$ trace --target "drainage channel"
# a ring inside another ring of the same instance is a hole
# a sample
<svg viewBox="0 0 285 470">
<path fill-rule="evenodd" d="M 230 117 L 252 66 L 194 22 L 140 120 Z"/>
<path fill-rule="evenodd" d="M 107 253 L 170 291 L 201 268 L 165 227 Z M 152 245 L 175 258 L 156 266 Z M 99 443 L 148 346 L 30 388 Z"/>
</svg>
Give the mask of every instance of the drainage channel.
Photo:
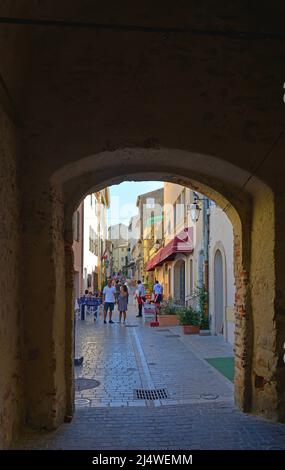
<svg viewBox="0 0 285 470">
<path fill-rule="evenodd" d="M 145 399 L 151 404 L 156 407 L 161 406 L 161 403 L 159 398 L 160 394 L 156 393 L 156 391 L 146 359 L 137 331 L 134 328 L 133 333 L 133 344 L 136 357 L 141 378 L 142 385 L 142 389 L 136 390 L 134 391 L 136 399 Z"/>
</svg>

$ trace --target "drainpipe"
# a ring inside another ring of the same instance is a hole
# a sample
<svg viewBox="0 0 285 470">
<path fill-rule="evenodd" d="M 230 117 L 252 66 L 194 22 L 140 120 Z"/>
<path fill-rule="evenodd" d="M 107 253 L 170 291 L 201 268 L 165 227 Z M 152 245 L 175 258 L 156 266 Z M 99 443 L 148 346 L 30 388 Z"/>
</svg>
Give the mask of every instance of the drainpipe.
<svg viewBox="0 0 285 470">
<path fill-rule="evenodd" d="M 210 199 L 207 198 L 203 199 L 203 227 L 204 235 L 203 233 L 204 247 L 204 283 L 206 292 L 209 292 L 209 241 L 210 219 L 210 213 L 209 206 L 210 208 L 209 200 Z M 206 313 L 208 314 L 208 304 Z"/>
<path fill-rule="evenodd" d="M 202 248 L 199 252 L 198 261 L 198 285 L 201 289 L 203 285 L 204 269 L 204 252 Z"/>
</svg>

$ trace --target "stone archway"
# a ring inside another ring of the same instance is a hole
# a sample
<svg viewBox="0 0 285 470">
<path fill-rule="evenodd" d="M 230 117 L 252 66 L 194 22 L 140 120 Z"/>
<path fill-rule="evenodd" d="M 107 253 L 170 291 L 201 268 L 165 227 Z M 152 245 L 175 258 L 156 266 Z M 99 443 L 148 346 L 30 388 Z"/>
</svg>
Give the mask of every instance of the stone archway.
<svg viewBox="0 0 285 470">
<path fill-rule="evenodd" d="M 250 295 L 248 287 L 250 264 L 250 241 L 248 233 L 251 222 L 251 203 L 249 195 L 238 191 L 238 198 L 234 196 L 235 191 L 233 185 L 227 185 L 206 174 L 200 176 L 201 180 L 210 180 L 215 187 L 210 187 L 206 184 L 186 177 L 189 170 L 170 167 L 164 163 L 162 156 L 168 156 L 172 159 L 175 154 L 186 157 L 185 153 L 177 150 L 139 149 L 120 149 L 116 152 L 106 153 L 100 157 L 87 157 L 78 164 L 64 168 L 55 174 L 52 181 L 63 199 L 65 211 L 66 291 L 66 301 L 67 313 L 71 310 L 72 302 L 72 278 L 69 273 L 73 264 L 72 254 L 70 249 L 72 241 L 72 234 L 70 222 L 73 211 L 76 206 L 88 191 L 100 189 L 107 185 L 115 184 L 123 180 L 144 180 L 157 179 L 176 182 L 196 189 L 210 197 L 224 207 L 234 226 L 235 238 L 235 252 L 236 256 L 235 271 L 238 292 L 236 300 L 236 316 L 238 327 L 238 333 L 236 337 L 236 402 L 244 410 L 250 410 L 251 404 L 251 366 L 252 339 Z M 67 411 L 71 414 L 73 406 L 72 381 L 72 364 L 69 360 L 70 371 L 67 375 L 67 381 L 68 401 Z M 143 171 L 139 163 L 141 152 L 151 161 L 152 171 Z M 67 321 L 66 330 L 69 344 L 66 357 L 69 358 L 72 350 L 72 327 Z M 226 193 L 240 210 L 239 214 L 233 204 L 214 188 L 216 187 Z M 155 159 L 159 160 L 159 167 L 165 166 L 168 172 L 156 171 Z M 115 163 L 109 168 L 108 161 L 111 156 L 113 161 L 119 160 L 121 164 L 117 169 Z M 195 173 L 195 165 L 187 162 L 191 169 L 191 174 Z M 196 170 L 200 167 L 197 160 Z M 119 175 L 124 170 L 124 177 Z M 105 173 L 101 172 L 105 167 Z M 243 361 L 246 356 L 247 362 Z M 97 167 L 97 172 L 93 166 Z"/>
<path fill-rule="evenodd" d="M 46 322 L 50 329 L 49 336 L 45 335 L 45 350 L 50 352 L 55 359 L 56 368 L 51 367 L 40 390 L 37 386 L 27 391 L 30 422 L 37 426 L 41 425 L 52 428 L 58 425 L 65 416 L 73 413 L 73 323 L 72 318 L 73 298 L 72 214 L 77 205 L 89 191 L 95 191 L 109 185 L 128 180 L 162 180 L 175 182 L 193 188 L 214 200 L 225 210 L 232 223 L 234 230 L 235 275 L 236 285 L 235 315 L 236 323 L 235 348 L 235 399 L 238 406 L 243 410 L 265 415 L 275 419 L 278 415 L 276 401 L 269 400 L 265 409 L 263 405 L 264 398 L 270 394 L 277 398 L 277 381 L 270 381 L 270 391 L 262 388 L 257 389 L 254 384 L 259 368 L 258 339 L 256 332 L 265 331 L 275 315 L 271 300 L 274 290 L 274 273 L 269 274 L 271 286 L 260 300 L 260 258 L 256 249 L 257 238 L 263 225 L 262 212 L 268 210 L 273 202 L 270 189 L 260 181 L 253 178 L 246 192 L 240 189 L 233 179 L 234 175 L 238 178 L 246 177 L 240 170 L 209 156 L 200 156 L 175 149 L 122 149 L 84 158 L 55 172 L 49 183 L 49 188 L 46 192 L 46 206 L 49 210 L 46 234 L 53 261 L 49 266 L 48 278 L 53 286 L 53 300 L 47 309 L 48 314 L 42 323 Z M 39 343 L 39 334 L 27 317 L 27 336 L 31 343 Z M 49 399 L 45 401 L 45 412 L 38 398 L 39 394 L 46 397 L 46 390 L 54 390 L 50 406 Z M 261 262 L 267 268 L 272 266 L 273 250 L 267 249 L 266 255 Z M 269 219 L 266 229 L 268 244 L 273 243 L 272 235 L 274 228 Z M 29 370 L 27 376 L 29 380 L 35 380 L 39 371 L 34 368 Z M 32 295 L 26 305 L 26 311 L 33 311 Z M 270 354 L 273 360 L 276 355 L 275 346 L 273 342 Z M 261 373 L 271 377 L 274 373 L 272 369 Z M 48 412 L 51 405 L 54 413 Z M 141 164 L 143 154 L 145 161 Z M 173 161 L 178 162 L 174 168 Z"/>
<path fill-rule="evenodd" d="M 259 412 L 258 398 L 252 386 L 253 370 L 255 359 L 253 355 L 254 347 L 254 342 L 252 326 L 252 305 L 265 311 L 265 305 L 261 306 L 258 297 L 252 298 L 252 290 L 249 283 L 250 274 L 255 268 L 255 261 L 251 255 L 253 240 L 249 235 L 252 222 L 251 214 L 255 212 L 261 200 L 257 198 L 253 206 L 249 194 L 234 189 L 231 181 L 230 190 L 227 182 L 209 176 L 207 167 L 201 166 L 205 173 L 198 176 L 204 183 L 197 180 L 191 154 L 182 153 L 184 160 L 178 160 L 177 155 L 181 155 L 181 151 L 162 149 L 119 149 L 119 151 L 103 153 L 102 158 L 98 156 L 87 157 L 74 165 L 62 169 L 54 175 L 51 181 L 54 196 L 51 201 L 56 201 L 56 206 L 61 222 L 65 227 L 65 234 L 64 239 L 58 239 L 57 256 L 57 265 L 62 266 L 62 250 L 65 245 L 65 281 L 54 272 L 54 281 L 57 285 L 60 279 L 61 289 L 65 289 L 66 294 L 64 300 L 66 314 L 64 336 L 65 351 L 64 356 L 65 360 L 64 371 L 65 382 L 64 386 L 65 406 L 57 404 L 62 413 L 73 414 L 73 367 L 72 362 L 73 340 L 73 329 L 70 313 L 72 309 L 73 278 L 72 273 L 73 262 L 72 249 L 72 214 L 76 206 L 80 201 L 90 190 L 94 191 L 102 188 L 107 185 L 115 184 L 124 180 L 146 180 L 157 179 L 176 182 L 180 184 L 194 188 L 214 200 L 225 209 L 234 227 L 235 253 L 235 276 L 237 289 L 235 306 L 236 330 L 235 352 L 236 350 L 235 393 L 236 402 L 242 410 Z M 165 155 L 180 162 L 179 167 L 175 169 L 165 161 Z M 145 156 L 144 166 L 145 172 L 141 166 L 141 158 L 137 158 L 143 152 Z M 270 191 L 264 187 L 267 195 L 266 204 L 270 201 Z M 148 171 L 147 161 L 151 162 L 152 171 Z M 208 186 L 204 181 L 211 182 L 212 186 Z M 268 415 L 272 416 L 272 412 L 267 408 Z M 256 410 L 252 405 L 252 401 L 256 403 Z M 224 174 L 228 176 L 231 172 L 222 173 L 224 179 Z M 189 178 L 191 174 L 195 175 L 195 179 Z M 60 299 L 61 304 L 63 309 L 63 299 Z M 118 160 L 120 165 L 113 164 Z M 57 330 L 56 336 L 61 336 Z M 158 171 L 156 163 L 160 166 Z M 162 172 L 162 168 L 168 171 Z"/>
</svg>

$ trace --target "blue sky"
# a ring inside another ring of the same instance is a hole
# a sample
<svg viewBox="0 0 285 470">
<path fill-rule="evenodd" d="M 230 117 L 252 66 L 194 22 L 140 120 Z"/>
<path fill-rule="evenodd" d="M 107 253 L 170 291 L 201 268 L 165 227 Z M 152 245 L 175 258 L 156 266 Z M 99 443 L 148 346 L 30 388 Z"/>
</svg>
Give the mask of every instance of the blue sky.
<svg viewBox="0 0 285 470">
<path fill-rule="evenodd" d="M 124 182 L 118 185 L 110 186 L 110 196 L 111 206 L 108 212 L 108 226 L 120 223 L 127 225 L 129 224 L 130 217 L 137 214 L 136 201 L 138 195 L 146 193 L 163 187 L 163 182 L 157 181 L 147 181 L 142 182 Z M 112 221 L 111 218 L 111 212 L 112 214 Z"/>
</svg>

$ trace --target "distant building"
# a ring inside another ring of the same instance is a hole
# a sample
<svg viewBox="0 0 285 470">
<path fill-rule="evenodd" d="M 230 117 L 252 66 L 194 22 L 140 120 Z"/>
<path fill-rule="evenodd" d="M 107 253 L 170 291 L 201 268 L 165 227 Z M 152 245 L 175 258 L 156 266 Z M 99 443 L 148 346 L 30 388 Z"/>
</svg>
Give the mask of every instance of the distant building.
<svg viewBox="0 0 285 470">
<path fill-rule="evenodd" d="M 111 253 L 112 271 L 113 269 L 112 275 L 118 275 L 118 273 L 127 276 L 128 264 L 128 227 L 121 223 L 114 225 L 110 226 L 108 230 L 108 238 L 111 243 Z"/>
<path fill-rule="evenodd" d="M 197 292 L 197 288 L 202 287 L 208 291 L 209 298 L 207 313 L 209 317 L 210 327 L 212 334 L 223 335 L 226 340 L 233 344 L 234 340 L 234 296 L 235 292 L 233 264 L 233 229 L 231 223 L 225 213 L 209 199 L 188 188 L 172 183 L 164 183 L 164 237 L 160 246 L 157 242 L 158 251 L 151 247 L 149 251 L 149 259 L 146 265 L 146 271 L 150 273 L 163 285 L 165 298 L 170 298 L 177 304 L 199 308 Z M 199 215 L 195 223 L 191 218 L 191 206 L 196 200 Z M 161 222 L 157 221 L 155 232 Z"/>
<path fill-rule="evenodd" d="M 76 210 L 73 216 L 73 224 L 74 240 L 73 244 L 74 256 L 74 276 L 75 296 L 80 297 L 86 289 L 93 291 L 101 289 L 102 280 L 106 277 L 106 262 L 103 263 L 103 256 L 107 245 L 107 210 L 109 206 L 109 189 L 105 188 L 104 190 L 88 195 Z"/>
<path fill-rule="evenodd" d="M 79 298 L 83 292 L 83 203 L 81 203 L 73 215 L 73 237 L 74 267 L 74 291 L 75 299 Z"/>
<path fill-rule="evenodd" d="M 102 289 L 102 285 L 106 283 L 106 279 L 109 275 L 110 265 L 110 249 L 108 241 L 108 228 L 107 219 L 108 209 L 110 206 L 110 199 L 109 188 L 106 188 L 96 193 L 96 197 L 98 205 L 98 234 L 99 238 L 98 261 L 98 286 L 99 290 Z"/>
<path fill-rule="evenodd" d="M 164 235 L 161 243 L 157 243 L 157 250 L 152 249 L 150 252 L 151 256 L 146 266 L 146 270 L 163 285 L 165 298 L 172 298 L 176 303 L 185 304 L 193 293 L 195 284 L 198 282 L 198 270 L 196 269 L 198 265 L 198 259 L 197 250 L 194 254 L 194 239 L 202 238 L 198 235 L 201 230 L 200 223 L 195 226 L 191 221 L 187 209 L 193 198 L 192 191 L 188 188 L 175 184 L 166 182 L 164 185 L 164 206 L 163 225 Z"/>
<path fill-rule="evenodd" d="M 139 254 L 135 249 L 138 239 L 140 239 L 140 219 L 138 215 L 131 217 L 128 229 L 128 279 L 140 279 L 139 275 L 138 277 L 137 265 Z"/>
<path fill-rule="evenodd" d="M 139 237 L 132 249 L 132 256 L 135 262 L 136 268 L 135 272 L 137 279 L 141 279 L 151 291 L 154 280 L 153 273 L 146 270 L 146 265 L 155 250 L 157 250 L 157 247 L 162 245 L 164 228 L 163 216 L 164 194 L 164 189 L 160 187 L 160 189 L 139 195 L 137 199 L 138 214 L 139 220 L 139 227 L 138 229 Z"/>
</svg>

